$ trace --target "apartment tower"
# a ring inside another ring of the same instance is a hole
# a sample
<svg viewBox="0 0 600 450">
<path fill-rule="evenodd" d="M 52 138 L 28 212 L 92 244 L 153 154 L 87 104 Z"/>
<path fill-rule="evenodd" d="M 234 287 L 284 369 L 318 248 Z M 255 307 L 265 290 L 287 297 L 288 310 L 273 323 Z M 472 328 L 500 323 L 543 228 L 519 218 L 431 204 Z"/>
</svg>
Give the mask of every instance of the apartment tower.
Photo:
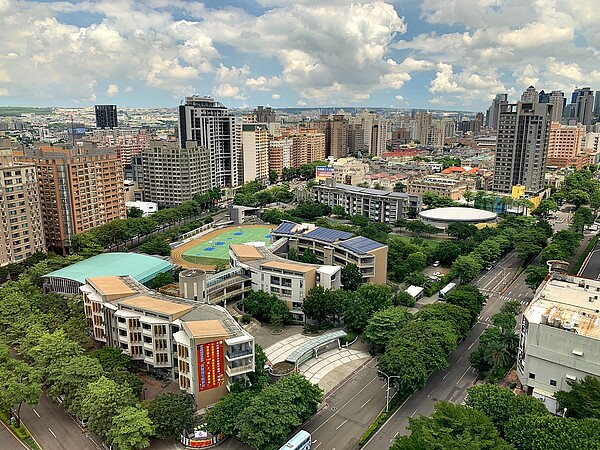
<svg viewBox="0 0 600 450">
<path fill-rule="evenodd" d="M 243 182 L 258 181 L 265 184 L 269 178 L 269 164 L 268 160 L 269 148 L 269 136 L 266 124 L 255 123 L 257 124 L 242 124 L 242 144 Z"/>
<path fill-rule="evenodd" d="M 148 148 L 142 152 L 143 181 L 142 185 L 144 201 L 156 202 L 160 207 L 175 207 L 187 200 L 191 200 L 195 195 L 204 193 L 211 189 L 210 168 L 210 155 L 207 149 L 198 145 L 195 141 L 187 142 L 183 149 L 177 141 L 151 141 Z"/>
<path fill-rule="evenodd" d="M 10 140 L 0 140 L 0 221 L 2 228 L 0 235 L 0 266 L 21 262 L 35 253 L 46 251 L 39 200 L 39 192 L 35 165 L 31 163 L 19 163 L 13 158 Z"/>
<path fill-rule="evenodd" d="M 196 142 L 197 146 L 206 148 L 210 156 L 210 166 L 211 188 L 234 188 L 242 183 L 242 146 L 241 139 L 242 135 L 241 120 L 237 118 L 224 106 L 210 97 L 192 96 L 186 98 L 184 104 L 179 106 L 179 141 L 181 146 L 185 148 L 192 141 Z"/>
<path fill-rule="evenodd" d="M 33 163 L 36 168 L 39 187 L 42 219 L 46 244 L 49 250 L 61 254 L 67 254 L 72 252 L 71 238 L 76 234 L 85 232 L 116 219 L 126 219 L 126 212 L 123 167 L 120 159 L 112 148 L 100 148 L 89 142 L 79 143 L 75 148 L 64 146 L 41 146 L 37 148 L 22 148 L 14 152 L 17 161 Z"/>
<path fill-rule="evenodd" d="M 118 126 L 117 109 L 116 105 L 95 105 L 96 127 L 101 129 L 112 128 L 117 128 Z"/>
<path fill-rule="evenodd" d="M 504 111 L 500 112 L 498 128 L 493 187 L 493 191 L 505 194 L 511 194 L 513 185 L 524 185 L 526 194 L 535 195 L 543 189 L 552 113 L 552 105 L 548 103 L 527 103 L 519 102 L 515 104 L 509 104 Z"/>
</svg>

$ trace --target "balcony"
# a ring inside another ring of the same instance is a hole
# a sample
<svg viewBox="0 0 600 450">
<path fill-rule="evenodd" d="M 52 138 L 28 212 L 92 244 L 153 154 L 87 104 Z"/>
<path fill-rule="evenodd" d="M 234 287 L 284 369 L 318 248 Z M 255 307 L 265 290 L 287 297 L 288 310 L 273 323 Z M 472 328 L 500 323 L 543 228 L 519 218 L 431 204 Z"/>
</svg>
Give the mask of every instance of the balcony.
<svg viewBox="0 0 600 450">
<path fill-rule="evenodd" d="M 226 353 L 226 357 L 228 361 L 231 361 L 237 359 L 241 357 L 252 355 L 253 351 L 251 347 L 246 349 L 239 350 L 233 351 L 227 351 Z"/>
<path fill-rule="evenodd" d="M 253 365 L 251 364 L 247 364 L 245 365 L 240 366 L 233 368 L 232 368 L 228 366 L 226 368 L 226 372 L 229 377 L 253 371 Z"/>
</svg>

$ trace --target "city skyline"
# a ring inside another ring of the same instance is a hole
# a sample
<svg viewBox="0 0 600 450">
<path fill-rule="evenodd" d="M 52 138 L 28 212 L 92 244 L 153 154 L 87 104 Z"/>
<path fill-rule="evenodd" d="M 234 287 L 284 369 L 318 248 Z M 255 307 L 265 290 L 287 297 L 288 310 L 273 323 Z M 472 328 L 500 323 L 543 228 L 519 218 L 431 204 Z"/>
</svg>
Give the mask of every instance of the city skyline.
<svg viewBox="0 0 600 450">
<path fill-rule="evenodd" d="M 343 0 L 328 2 L 275 0 L 186 2 L 179 0 L 140 2 L 77 1 L 63 2 L 1 0 L 0 29 L 5 37 L 0 55 L 0 106 L 88 106 L 98 103 L 115 103 L 124 107 L 175 106 L 189 94 L 212 95 L 230 109 L 261 104 L 282 107 L 376 106 L 402 108 L 485 110 L 497 93 L 507 93 L 512 99 L 531 83 L 539 89 L 571 91 L 576 87 L 600 85 L 600 71 L 595 68 L 600 52 L 600 37 L 593 27 L 600 16 L 585 0 L 526 3 L 509 0 L 501 2 L 421 0 L 360 2 Z"/>
</svg>

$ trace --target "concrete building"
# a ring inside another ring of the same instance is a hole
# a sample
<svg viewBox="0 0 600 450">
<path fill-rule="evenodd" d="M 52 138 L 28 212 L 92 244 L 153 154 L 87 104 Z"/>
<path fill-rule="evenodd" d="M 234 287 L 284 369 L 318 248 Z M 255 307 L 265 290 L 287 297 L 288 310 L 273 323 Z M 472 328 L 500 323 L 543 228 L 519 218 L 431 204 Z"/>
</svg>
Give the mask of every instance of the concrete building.
<svg viewBox="0 0 600 450">
<path fill-rule="evenodd" d="M 593 118 L 594 97 L 594 93 L 588 86 L 583 88 L 577 89 L 573 92 L 572 99 L 572 103 L 574 106 L 574 114 L 573 118 L 577 122 L 582 123 L 590 132 Z"/>
<path fill-rule="evenodd" d="M 31 163 L 17 163 L 13 157 L 10 140 L 0 140 L 0 222 L 2 230 L 0 234 L 0 267 L 12 263 L 20 263 L 37 252 L 45 252 L 46 248 L 43 230 L 39 196 L 39 189 L 35 165 Z"/>
<path fill-rule="evenodd" d="M 578 157 L 582 151 L 582 145 L 586 127 L 581 124 L 573 125 L 562 125 L 558 122 L 551 123 L 548 145 L 548 154 L 547 165 L 562 168 L 572 165 L 572 160 Z"/>
<path fill-rule="evenodd" d="M 145 370 L 161 374 L 169 379 L 178 381 L 180 391 L 192 394 L 199 409 L 215 404 L 222 396 L 227 394 L 235 381 L 247 379 L 247 374 L 255 370 L 254 338 L 241 327 L 223 307 L 195 301 L 191 299 L 168 296 L 152 291 L 128 276 L 87 277 L 85 284 L 80 289 L 83 294 L 86 319 L 94 340 L 121 350 L 130 357 L 135 365 Z"/>
<path fill-rule="evenodd" d="M 37 148 L 21 148 L 14 151 L 17 160 L 32 163 L 36 166 L 45 239 L 48 250 L 61 254 L 71 253 L 71 239 L 73 235 L 87 231 L 116 219 L 126 219 L 126 212 L 122 164 L 113 149 L 97 147 L 90 142 L 79 143 L 75 148 L 60 146 L 41 146 Z"/>
<path fill-rule="evenodd" d="M 333 174 L 336 184 L 342 184 L 355 185 L 364 181 L 365 177 L 369 171 L 369 167 L 368 163 L 362 161 L 362 160 L 354 158 L 340 158 L 332 163 L 334 170 Z"/>
<path fill-rule="evenodd" d="M 117 108 L 116 105 L 95 105 L 95 109 L 96 127 L 101 129 L 110 128 L 117 128 L 118 126 Z"/>
<path fill-rule="evenodd" d="M 539 100 L 539 94 L 537 90 L 536 90 L 534 86 L 531 85 L 522 93 L 520 101 L 524 103 L 537 103 Z"/>
<path fill-rule="evenodd" d="M 348 132 L 349 122 L 346 114 L 341 111 L 339 113 L 328 116 L 324 115 L 315 124 L 316 129 L 325 135 L 325 156 L 331 156 L 335 158 L 339 158 L 347 156 L 348 150 Z"/>
<path fill-rule="evenodd" d="M 424 111 L 420 111 L 416 113 L 415 121 L 414 134 L 413 138 L 418 141 L 422 145 L 426 145 L 429 137 L 429 134 L 432 122 L 432 117 L 431 113 Z"/>
<path fill-rule="evenodd" d="M 303 164 L 310 163 L 314 161 L 321 161 L 326 159 L 326 135 L 314 129 L 301 129 L 298 134 L 293 136 L 292 163 L 292 167 L 298 168 Z"/>
<path fill-rule="evenodd" d="M 92 137 L 92 141 L 103 147 L 109 147 L 114 148 L 123 165 L 124 166 L 131 163 L 132 158 L 141 155 L 142 151 L 148 147 L 149 139 L 149 135 L 144 129 L 122 128 L 115 128 L 113 129 L 98 129 L 93 131 Z"/>
<path fill-rule="evenodd" d="M 269 140 L 268 162 L 269 170 L 273 170 L 277 172 L 280 177 L 283 172 L 283 168 L 288 168 L 292 167 L 292 156 L 294 144 L 293 138 L 280 138 L 276 139 Z"/>
<path fill-rule="evenodd" d="M 563 91 L 552 91 L 549 96 L 548 102 L 553 106 L 552 111 L 551 121 L 556 122 L 561 122 L 562 116 L 565 100 Z"/>
<path fill-rule="evenodd" d="M 548 276 L 537 290 L 533 299 L 523 313 L 517 362 L 517 374 L 520 382 L 527 393 L 543 401 L 550 412 L 557 413 L 557 403 L 553 395 L 558 390 L 570 390 L 567 381 L 580 380 L 588 375 L 600 377 L 600 355 L 597 350 L 600 338 L 600 309 L 598 305 L 600 292 L 600 281 L 554 273 Z"/>
<path fill-rule="evenodd" d="M 258 106 L 253 112 L 256 118 L 256 123 L 267 123 L 265 124 L 276 122 L 275 113 L 271 107 Z"/>
<path fill-rule="evenodd" d="M 269 182 L 269 164 L 268 160 L 269 148 L 269 137 L 267 129 L 264 124 L 256 123 L 258 124 L 242 124 L 242 144 L 243 182 L 256 181 L 263 183 Z"/>
<path fill-rule="evenodd" d="M 508 94 L 497 94 L 492 102 L 490 108 L 488 108 L 486 116 L 486 125 L 490 128 L 496 130 L 498 129 L 498 124 L 501 112 L 505 110 L 508 105 Z"/>
<path fill-rule="evenodd" d="M 136 208 L 142 211 L 144 218 L 151 215 L 158 211 L 158 204 L 153 202 L 137 201 L 126 201 L 126 206 L 129 210 L 129 208 Z"/>
<path fill-rule="evenodd" d="M 142 189 L 144 201 L 157 203 L 161 208 L 178 206 L 185 201 L 192 199 L 194 195 L 204 193 L 211 189 L 210 162 L 210 154 L 205 147 L 201 147 L 195 142 L 187 142 L 184 148 L 180 147 L 179 142 L 173 141 L 152 141 L 142 155 L 143 177 Z"/>
<path fill-rule="evenodd" d="M 328 266 L 338 266 L 343 267 L 351 263 L 357 265 L 362 274 L 364 282 L 376 284 L 385 284 L 387 275 L 387 258 L 388 246 L 361 236 L 356 236 L 351 233 L 318 227 L 313 224 L 298 224 L 293 222 L 283 221 L 271 234 L 274 239 L 285 239 L 285 244 L 280 247 L 280 252 L 287 252 L 294 248 L 299 255 L 310 248 L 317 258 L 319 262 Z"/>
<path fill-rule="evenodd" d="M 227 108 L 210 97 L 191 96 L 186 98 L 184 104 L 179 106 L 179 141 L 182 147 L 187 147 L 191 141 L 195 141 L 198 147 L 204 148 L 209 152 L 211 188 L 230 188 L 239 186 L 242 181 L 242 145 L 241 141 L 242 135 L 241 120 L 232 114 Z"/>
<path fill-rule="evenodd" d="M 313 186 L 312 190 L 316 201 L 332 206 L 342 206 L 348 215 L 362 215 L 376 222 L 381 222 L 392 224 L 400 219 L 405 219 L 410 208 L 420 209 L 420 201 L 417 195 L 364 188 L 332 182 Z"/>
<path fill-rule="evenodd" d="M 477 224 L 493 222 L 497 219 L 497 214 L 492 212 L 473 208 L 461 207 L 444 207 L 440 208 L 434 208 L 419 212 L 419 219 L 425 223 L 436 227 L 443 230 L 447 229 L 448 225 L 455 222 L 459 222 L 476 225 Z"/>
<path fill-rule="evenodd" d="M 495 158 L 493 191 L 504 194 L 510 194 L 514 185 L 524 185 L 526 193 L 530 195 L 536 195 L 543 189 L 550 129 L 550 120 L 552 113 L 552 105 L 545 103 L 520 103 L 510 104 L 500 114 Z"/>
<path fill-rule="evenodd" d="M 334 265 L 324 265 L 310 264 L 294 261 L 289 261 L 274 255 L 264 247 L 260 247 L 244 244 L 233 244 L 229 246 L 230 266 L 236 268 L 241 268 L 246 276 L 250 276 L 253 290 L 259 290 L 276 296 L 285 302 L 295 320 L 305 321 L 305 317 L 302 308 L 303 301 L 314 286 L 321 286 L 327 289 L 335 290 L 341 288 L 341 268 Z"/>
<path fill-rule="evenodd" d="M 459 200 L 462 196 L 463 193 L 469 189 L 469 185 L 466 181 L 450 178 L 438 176 L 427 176 L 421 179 L 410 180 L 408 183 L 407 192 L 413 195 L 421 195 L 426 192 L 432 192 L 440 196 L 449 198 L 453 200 Z"/>
</svg>

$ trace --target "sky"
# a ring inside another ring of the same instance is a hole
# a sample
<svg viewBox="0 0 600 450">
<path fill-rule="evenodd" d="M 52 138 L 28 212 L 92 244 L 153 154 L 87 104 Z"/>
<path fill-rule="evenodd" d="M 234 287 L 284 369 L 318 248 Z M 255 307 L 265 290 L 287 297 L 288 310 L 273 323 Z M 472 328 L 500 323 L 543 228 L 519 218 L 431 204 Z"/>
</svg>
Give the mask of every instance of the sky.
<svg viewBox="0 0 600 450">
<path fill-rule="evenodd" d="M 545 91 L 561 89 L 569 96 L 575 86 L 600 89 L 600 11 L 595 0 L 273 0 L 112 0 L 60 1 L 0 0 L 0 106 L 89 106 L 99 103 L 114 103 L 121 107 L 175 107 L 188 95 L 210 95 L 229 107 L 328 107 L 335 106 L 486 110 L 496 93 L 507 93 L 514 102 L 530 84 Z"/>
</svg>

